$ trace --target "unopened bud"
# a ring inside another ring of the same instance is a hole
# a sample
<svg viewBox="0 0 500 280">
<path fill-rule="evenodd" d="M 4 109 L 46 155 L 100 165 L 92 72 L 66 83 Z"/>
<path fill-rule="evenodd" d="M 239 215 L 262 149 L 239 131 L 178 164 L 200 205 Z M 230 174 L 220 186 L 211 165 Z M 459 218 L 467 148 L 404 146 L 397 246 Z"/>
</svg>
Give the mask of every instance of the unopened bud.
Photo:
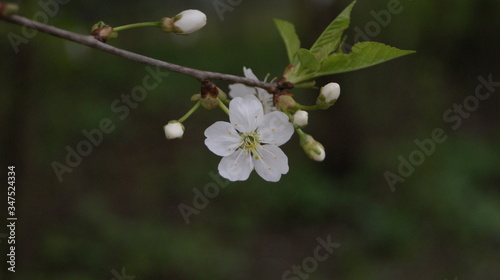
<svg viewBox="0 0 500 280">
<path fill-rule="evenodd" d="M 164 32 L 173 33 L 184 35 L 190 34 L 200 29 L 206 25 L 207 19 L 206 15 L 202 11 L 197 10 L 189 9 L 191 10 L 186 10 L 176 15 L 175 17 L 171 18 L 166 17 L 161 19 L 161 25 L 160 27 Z"/>
<path fill-rule="evenodd" d="M 279 96 L 277 102 L 277 107 L 278 107 L 283 111 L 287 111 L 292 108 L 296 107 L 297 103 L 296 102 L 291 95 L 285 94 Z"/>
<path fill-rule="evenodd" d="M 216 98 L 219 92 L 218 88 L 217 87 L 212 81 L 208 80 L 203 80 L 201 84 L 201 97 L 205 99 L 205 98 L 209 97 Z"/>
<path fill-rule="evenodd" d="M 226 100 L 227 99 L 227 95 L 219 88 L 212 82 L 209 80 L 205 80 L 202 82 L 201 89 L 201 104 L 204 108 L 208 110 L 212 110 L 218 107 L 219 107 L 219 101 L 216 99 L 218 98 L 222 100 Z"/>
<path fill-rule="evenodd" d="M 322 161 L 325 159 L 326 155 L 325 150 L 323 145 L 317 141 L 311 136 L 306 134 L 302 134 L 300 138 L 300 144 L 303 148 L 306 154 L 312 159 L 316 161 Z"/>
<path fill-rule="evenodd" d="M 167 139 L 169 139 L 182 138 L 185 129 L 181 122 L 175 121 L 171 121 L 166 125 L 164 127 L 164 131 Z"/>
<path fill-rule="evenodd" d="M 299 110 L 293 115 L 293 124 L 299 127 L 305 127 L 308 123 L 308 113 L 307 111 Z"/>
<path fill-rule="evenodd" d="M 19 7 L 17 4 L 13 3 L 4 3 L 0 2 L 0 16 L 5 17 L 18 13 Z"/>
<path fill-rule="evenodd" d="M 328 84 L 321 88 L 320 93 L 320 94 L 317 99 L 317 105 L 322 109 L 326 109 L 333 105 L 334 105 L 340 94 L 340 87 L 338 83 L 333 83 L 333 82 Z"/>
<path fill-rule="evenodd" d="M 113 27 L 110 26 L 101 21 L 92 26 L 91 33 L 94 37 L 96 39 L 100 41 L 105 43 L 108 39 L 113 39 L 118 37 L 118 33 L 113 30 Z"/>
</svg>

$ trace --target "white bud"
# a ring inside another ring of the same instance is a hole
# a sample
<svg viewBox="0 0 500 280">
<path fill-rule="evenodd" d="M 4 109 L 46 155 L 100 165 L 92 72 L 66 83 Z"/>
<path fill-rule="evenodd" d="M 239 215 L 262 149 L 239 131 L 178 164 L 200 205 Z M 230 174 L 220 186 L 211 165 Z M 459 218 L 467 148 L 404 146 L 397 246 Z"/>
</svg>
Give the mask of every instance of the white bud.
<svg viewBox="0 0 500 280">
<path fill-rule="evenodd" d="M 300 143 L 302 147 L 308 156 L 312 159 L 316 161 L 322 161 L 325 159 L 326 155 L 325 150 L 323 145 L 317 141 L 311 136 L 306 134 L 302 134 L 300 137 Z"/>
<path fill-rule="evenodd" d="M 333 105 L 338 98 L 340 94 L 340 87 L 338 83 L 334 83 L 332 82 L 322 87 L 320 91 L 320 95 L 318 96 L 317 103 L 321 109 L 325 109 Z"/>
<path fill-rule="evenodd" d="M 185 129 L 181 122 L 175 121 L 171 121 L 166 125 L 164 127 L 164 131 L 167 139 L 169 139 L 182 138 Z"/>
<path fill-rule="evenodd" d="M 185 34 L 189 34 L 194 32 L 200 29 L 206 25 L 207 19 L 206 15 L 202 11 L 197 10 L 189 9 L 191 10 L 186 10 L 180 13 L 174 17 L 174 24 L 179 30 L 175 33 Z"/>
<path fill-rule="evenodd" d="M 323 87 L 320 94 L 324 96 L 325 97 L 325 101 L 328 103 L 334 100 L 337 100 L 340 94 L 340 85 L 337 83 L 335 83 L 331 82 Z"/>
<path fill-rule="evenodd" d="M 308 123 L 308 113 L 307 111 L 299 110 L 294 114 L 293 119 L 293 124 L 299 127 L 303 127 L 307 125 Z"/>
<path fill-rule="evenodd" d="M 164 32 L 185 35 L 192 33 L 200 29 L 206 25 L 207 19 L 206 15 L 202 12 L 198 10 L 191 10 L 186 10 L 178 14 L 172 18 L 165 17 L 160 20 L 160 27 Z"/>
<path fill-rule="evenodd" d="M 314 149 L 309 150 L 309 154 L 312 159 L 316 161 L 322 161 L 325 159 L 326 155 L 324 148 L 318 141 L 317 144 Z"/>
</svg>

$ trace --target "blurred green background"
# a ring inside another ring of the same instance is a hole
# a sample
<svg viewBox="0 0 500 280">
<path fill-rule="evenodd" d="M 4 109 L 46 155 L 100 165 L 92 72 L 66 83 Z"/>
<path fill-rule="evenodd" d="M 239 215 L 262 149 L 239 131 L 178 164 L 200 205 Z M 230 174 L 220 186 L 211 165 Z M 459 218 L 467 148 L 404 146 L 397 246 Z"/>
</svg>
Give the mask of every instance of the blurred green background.
<svg viewBox="0 0 500 280">
<path fill-rule="evenodd" d="M 170 120 L 180 118 L 192 105 L 188 98 L 199 90 L 198 82 L 173 72 L 123 119 L 110 106 L 123 94 L 129 94 L 148 73 L 145 66 L 43 34 L 37 34 L 15 52 L 6 35 L 12 32 L 21 36 L 22 28 L 0 21 L 0 114 L 2 179 L 6 177 L 7 165 L 16 165 L 17 184 L 16 273 L 7 272 L 7 239 L 0 239 L 2 266 L 0 279 L 116 279 L 123 272 L 138 279 L 306 279 L 293 274 L 283 278 L 283 274 L 314 254 L 318 237 L 341 244 L 326 261 L 320 262 L 307 279 L 500 279 L 500 138 L 499 87 L 454 129 L 443 118 L 444 113 L 474 94 L 480 76 L 500 82 L 500 1 L 492 0 L 399 1 L 402 10 L 383 26 L 375 20 L 375 15 L 397 0 L 359 0 L 353 11 L 348 43 L 352 44 L 357 28 L 371 34 L 369 39 L 404 49 L 418 50 L 416 54 L 363 70 L 316 80 L 320 86 L 334 80 L 342 86 L 341 98 L 330 110 L 310 113 L 310 125 L 305 130 L 326 146 L 327 156 L 323 163 L 311 162 L 300 148 L 296 134 L 283 148 L 289 159 L 290 172 L 276 184 L 265 182 L 254 173 L 247 182 L 231 182 L 186 224 L 177 206 L 182 203 L 193 207 L 194 190 L 215 182 L 210 173 L 216 172 L 220 158 L 205 148 L 203 130 L 217 120 L 228 120 L 222 112 L 200 110 L 185 123 L 186 131 L 182 140 L 166 141 L 161 127 Z M 335 16 L 351 2 L 342 0 L 240 1 L 219 2 L 236 5 L 219 16 L 213 1 L 67 1 L 49 21 L 52 25 L 85 34 L 100 19 L 113 26 L 153 20 L 191 8 L 202 10 L 209 16 L 206 28 L 190 36 L 168 35 L 154 29 L 140 29 L 124 32 L 110 44 L 162 60 L 206 70 L 242 75 L 242 66 L 250 67 L 258 77 L 280 76 L 287 62 L 286 51 L 271 19 L 279 18 L 294 22 L 304 47 L 308 47 Z M 399 156 L 406 158 L 418 148 L 413 141 L 430 138 L 435 128 L 442 128 L 448 137 L 404 182 L 396 183 L 394 193 L 383 176 L 386 171 L 398 174 Z M 52 168 L 53 161 L 64 163 L 68 146 L 74 149 L 85 137 L 81 131 L 97 129 L 101 120 L 108 117 L 116 128 L 59 182 Z M 29 18 L 42 9 L 38 1 L 19 1 L 21 14 Z M 317 90 L 293 90 L 302 103 L 313 103 Z M 2 187 L 1 214 L 6 218 L 6 187 Z M 225 90 L 229 83 L 216 81 Z M 0 234 L 8 233 L 3 225 Z"/>
</svg>

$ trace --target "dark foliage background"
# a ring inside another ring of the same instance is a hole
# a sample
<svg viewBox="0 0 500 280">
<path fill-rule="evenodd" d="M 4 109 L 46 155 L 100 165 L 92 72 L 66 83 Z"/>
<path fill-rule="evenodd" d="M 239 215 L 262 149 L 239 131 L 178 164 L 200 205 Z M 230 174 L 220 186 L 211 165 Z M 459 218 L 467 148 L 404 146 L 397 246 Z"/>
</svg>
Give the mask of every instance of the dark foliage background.
<svg viewBox="0 0 500 280">
<path fill-rule="evenodd" d="M 191 78 L 172 73 L 123 119 L 110 108 L 112 103 L 141 83 L 147 72 L 145 66 L 39 33 L 20 46 L 17 55 L 6 36 L 11 32 L 22 35 L 22 28 L 0 22 L 0 109 L 2 197 L 6 197 L 7 165 L 16 165 L 17 182 L 16 273 L 7 272 L 7 239 L 1 240 L 2 279 L 112 279 L 123 268 L 137 279 L 281 279 L 284 272 L 312 255 L 318 239 L 329 236 L 341 246 L 311 274 L 309 279 L 471 279 L 492 280 L 500 278 L 500 175 L 498 166 L 500 154 L 499 87 L 454 129 L 442 114 L 475 94 L 479 76 L 500 82 L 499 56 L 500 2 L 495 0 L 400 1 L 402 11 L 392 16 L 388 25 L 369 30 L 371 39 L 401 48 L 417 50 L 417 54 L 364 70 L 318 80 L 318 86 L 334 80 L 342 85 L 342 96 L 331 110 L 311 113 L 308 132 L 325 145 L 328 154 L 324 163 L 311 162 L 301 151 L 296 135 L 283 147 L 290 161 L 290 171 L 278 184 L 266 183 L 253 173 L 249 181 L 229 184 L 187 225 L 179 211 L 180 202 L 193 207 L 194 187 L 200 190 L 211 181 L 220 159 L 203 146 L 203 130 L 215 121 L 227 119 L 221 111 L 199 111 L 185 123 L 187 131 L 181 141 L 166 141 L 161 128 L 170 120 L 180 118 L 190 107 L 189 97 L 200 88 Z M 243 1 L 220 19 L 212 1 L 68 1 L 48 23 L 84 34 L 99 19 L 113 25 L 155 20 L 191 7 L 204 11 L 210 20 L 202 31 L 184 38 L 147 29 L 123 32 L 113 45 L 164 60 L 196 68 L 242 75 L 242 66 L 251 67 L 258 76 L 280 76 L 287 62 L 285 50 L 271 19 L 279 18 L 295 22 L 304 47 L 309 47 L 327 24 L 350 2 L 345 0 Z M 64 163 L 68 146 L 74 149 L 85 137 L 81 131 L 96 129 L 103 118 L 109 118 L 116 128 L 59 182 L 51 166 L 54 161 Z M 400 155 L 406 158 L 418 148 L 413 141 L 430 138 L 437 127 L 448 136 L 403 183 L 397 183 L 393 193 L 383 175 L 387 171 L 397 174 Z M 357 28 L 362 30 L 376 22 L 373 16 L 395 0 L 359 0 L 353 12 L 348 42 L 352 44 Z M 19 1 L 22 15 L 30 17 L 42 8 L 37 1 Z M 314 102 L 316 91 L 296 90 L 297 98 L 305 103 Z M 2 217 L 6 218 L 6 199 L 0 201 Z M 227 89 L 227 83 L 218 82 L 219 87 Z"/>
</svg>

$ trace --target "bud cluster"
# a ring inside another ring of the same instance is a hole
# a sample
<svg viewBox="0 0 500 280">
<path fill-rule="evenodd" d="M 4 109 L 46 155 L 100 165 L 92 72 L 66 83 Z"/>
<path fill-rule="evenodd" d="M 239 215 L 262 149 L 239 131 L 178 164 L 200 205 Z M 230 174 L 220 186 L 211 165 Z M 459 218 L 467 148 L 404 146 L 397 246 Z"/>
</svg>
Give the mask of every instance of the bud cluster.
<svg viewBox="0 0 500 280">
<path fill-rule="evenodd" d="M 280 110 L 287 113 L 291 122 L 293 123 L 300 138 L 300 144 L 308 156 L 312 159 L 318 161 L 323 161 L 325 158 L 325 150 L 323 145 L 317 141 L 311 136 L 303 132 L 302 129 L 308 125 L 308 120 L 309 114 L 307 110 L 327 109 L 335 104 L 340 94 L 340 87 L 338 83 L 331 82 L 321 88 L 315 104 L 314 106 L 304 106 L 295 101 L 292 94 L 287 92 L 281 93 L 277 96 L 275 96 L 276 103 L 276 107 Z"/>
</svg>

